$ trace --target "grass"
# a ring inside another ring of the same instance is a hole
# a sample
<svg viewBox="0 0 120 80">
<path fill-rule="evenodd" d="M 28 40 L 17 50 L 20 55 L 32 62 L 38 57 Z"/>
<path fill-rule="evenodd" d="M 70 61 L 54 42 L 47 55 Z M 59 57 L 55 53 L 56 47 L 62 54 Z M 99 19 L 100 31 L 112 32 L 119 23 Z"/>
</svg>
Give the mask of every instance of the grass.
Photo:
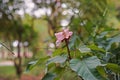
<svg viewBox="0 0 120 80">
<path fill-rule="evenodd" d="M 17 80 L 17 76 L 16 75 L 14 66 L 0 66 L 0 78 L 6 79 L 9 80 L 14 80 L 12 79 Z"/>
<path fill-rule="evenodd" d="M 0 66 L 0 74 L 1 76 L 5 76 L 14 75 L 15 74 L 15 70 L 14 66 Z"/>
<path fill-rule="evenodd" d="M 15 70 L 15 67 L 14 66 L 0 66 L 0 80 L 20 80 L 18 78 Z M 25 69 L 23 70 L 23 74 L 22 75 L 31 75 L 31 76 L 38 76 L 39 74 L 44 72 L 44 69 L 43 68 L 44 68 L 44 66 L 37 66 L 28 72 L 25 72 Z M 25 67 L 24 68 L 25 68 Z"/>
</svg>

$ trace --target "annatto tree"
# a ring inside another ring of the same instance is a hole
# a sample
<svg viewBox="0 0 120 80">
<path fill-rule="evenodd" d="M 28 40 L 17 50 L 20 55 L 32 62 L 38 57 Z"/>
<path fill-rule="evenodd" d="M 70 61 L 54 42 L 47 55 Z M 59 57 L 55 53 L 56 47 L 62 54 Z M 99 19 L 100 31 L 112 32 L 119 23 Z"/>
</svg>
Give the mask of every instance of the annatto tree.
<svg viewBox="0 0 120 80">
<path fill-rule="evenodd" d="M 73 1 L 74 0 L 63 0 L 65 1 L 60 0 L 50 1 L 48 5 L 47 0 L 43 1 L 45 7 L 49 7 L 49 5 L 52 5 L 52 11 L 54 11 L 53 5 L 54 6 L 58 4 L 63 4 L 66 6 L 65 10 L 71 10 L 72 13 L 73 11 L 73 15 L 68 15 L 71 13 L 66 14 L 66 17 L 63 18 L 68 20 L 69 24 L 65 26 L 55 30 L 54 33 L 54 37 L 56 36 L 55 41 L 56 39 L 56 45 L 55 49 L 49 57 L 47 56 L 43 58 L 38 59 L 37 61 L 33 61 L 28 64 L 27 71 L 32 69 L 33 68 L 37 65 L 44 64 L 46 65 L 45 70 L 45 74 L 42 80 L 57 80 L 61 79 L 70 80 L 108 80 L 112 79 L 113 80 L 119 80 L 120 69 L 119 62 L 119 56 L 120 40 L 119 29 L 117 28 L 113 28 L 116 26 L 111 26 L 108 19 L 111 15 L 114 17 L 117 15 L 112 15 L 111 11 L 110 13 L 111 7 L 114 8 L 109 1 L 105 0 L 98 1 L 96 0 L 90 0 L 92 1 L 86 0 L 80 0 L 82 1 L 77 0 Z M 41 7 L 42 1 L 37 4 L 37 1 L 36 4 Z M 57 28 L 59 26 L 52 26 Z M 64 9 L 60 11 L 64 11 Z M 58 7 L 57 10 L 59 10 Z M 114 77 L 111 76 L 113 75 Z"/>
</svg>

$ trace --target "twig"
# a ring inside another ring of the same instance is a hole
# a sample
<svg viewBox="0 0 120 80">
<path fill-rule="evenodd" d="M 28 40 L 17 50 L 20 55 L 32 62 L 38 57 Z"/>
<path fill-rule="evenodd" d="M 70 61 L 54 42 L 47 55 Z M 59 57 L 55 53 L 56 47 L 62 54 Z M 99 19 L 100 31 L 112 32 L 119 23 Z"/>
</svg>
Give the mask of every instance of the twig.
<svg viewBox="0 0 120 80">
<path fill-rule="evenodd" d="M 14 55 L 13 51 L 10 50 L 6 45 L 1 42 L 0 43 L 3 47 L 4 47 Z"/>
</svg>

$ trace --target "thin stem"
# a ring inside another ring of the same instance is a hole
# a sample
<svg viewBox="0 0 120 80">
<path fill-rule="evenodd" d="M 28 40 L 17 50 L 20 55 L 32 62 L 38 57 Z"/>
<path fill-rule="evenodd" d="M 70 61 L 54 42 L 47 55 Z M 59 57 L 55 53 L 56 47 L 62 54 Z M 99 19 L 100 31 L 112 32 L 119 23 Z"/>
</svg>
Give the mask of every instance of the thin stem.
<svg viewBox="0 0 120 80">
<path fill-rule="evenodd" d="M 6 45 L 1 42 L 0 43 L 3 47 L 4 47 L 14 55 L 13 51 L 10 50 Z"/>
<path fill-rule="evenodd" d="M 69 61 L 71 58 L 70 51 L 68 45 L 68 40 L 66 38 L 65 41 L 68 53 L 68 57 Z"/>
</svg>

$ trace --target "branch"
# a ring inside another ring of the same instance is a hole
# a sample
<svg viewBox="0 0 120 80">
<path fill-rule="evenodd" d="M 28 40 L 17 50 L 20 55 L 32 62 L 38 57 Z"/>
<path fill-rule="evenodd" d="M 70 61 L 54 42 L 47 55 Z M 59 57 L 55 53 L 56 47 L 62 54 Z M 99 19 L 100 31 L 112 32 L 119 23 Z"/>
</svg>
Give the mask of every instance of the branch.
<svg viewBox="0 0 120 80">
<path fill-rule="evenodd" d="M 14 55 L 13 51 L 10 50 L 6 45 L 1 42 L 0 43 L 3 47 L 4 47 Z"/>
</svg>

